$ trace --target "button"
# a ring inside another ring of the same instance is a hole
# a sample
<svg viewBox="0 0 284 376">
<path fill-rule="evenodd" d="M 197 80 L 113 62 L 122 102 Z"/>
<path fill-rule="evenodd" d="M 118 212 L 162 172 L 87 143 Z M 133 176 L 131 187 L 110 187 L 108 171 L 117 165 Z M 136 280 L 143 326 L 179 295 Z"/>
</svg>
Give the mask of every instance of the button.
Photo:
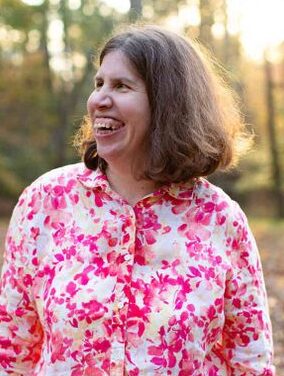
<svg viewBox="0 0 284 376">
<path fill-rule="evenodd" d="M 130 261 L 132 259 L 132 255 L 130 254 L 126 254 L 124 257 L 125 261 Z"/>
<path fill-rule="evenodd" d="M 119 302 L 117 306 L 118 306 L 119 309 L 123 308 L 124 304 L 124 302 L 120 301 L 122 302 Z"/>
</svg>

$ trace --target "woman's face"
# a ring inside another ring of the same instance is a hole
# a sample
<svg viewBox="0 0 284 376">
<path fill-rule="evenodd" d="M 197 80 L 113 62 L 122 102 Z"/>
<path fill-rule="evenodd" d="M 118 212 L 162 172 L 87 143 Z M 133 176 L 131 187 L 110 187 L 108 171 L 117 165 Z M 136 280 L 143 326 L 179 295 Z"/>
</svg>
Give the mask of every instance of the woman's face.
<svg viewBox="0 0 284 376">
<path fill-rule="evenodd" d="M 95 88 L 88 100 L 87 105 L 89 115 L 91 119 L 94 130 L 94 134 L 97 145 L 97 151 L 99 156 L 106 160 L 108 164 L 115 163 L 130 163 L 137 157 L 141 158 L 146 158 L 145 137 L 150 125 L 150 107 L 145 84 L 128 59 L 121 51 L 117 50 L 109 53 L 105 56 L 95 78 Z"/>
</svg>

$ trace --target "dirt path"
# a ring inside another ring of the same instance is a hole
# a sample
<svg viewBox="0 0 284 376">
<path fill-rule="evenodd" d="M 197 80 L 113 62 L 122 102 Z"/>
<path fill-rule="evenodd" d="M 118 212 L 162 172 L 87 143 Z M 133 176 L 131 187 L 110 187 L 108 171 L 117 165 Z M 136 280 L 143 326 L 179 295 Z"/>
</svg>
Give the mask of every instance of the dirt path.
<svg viewBox="0 0 284 376">
<path fill-rule="evenodd" d="M 275 357 L 275 364 L 277 367 L 277 376 L 284 376 L 284 223 L 270 222 L 252 221 L 251 225 L 259 246 L 262 260 L 264 273 L 269 299 L 270 312 L 272 321 L 274 335 Z M 7 226 L 7 221 L 0 221 L 0 268 L 2 264 L 2 259 L 4 239 Z"/>
</svg>

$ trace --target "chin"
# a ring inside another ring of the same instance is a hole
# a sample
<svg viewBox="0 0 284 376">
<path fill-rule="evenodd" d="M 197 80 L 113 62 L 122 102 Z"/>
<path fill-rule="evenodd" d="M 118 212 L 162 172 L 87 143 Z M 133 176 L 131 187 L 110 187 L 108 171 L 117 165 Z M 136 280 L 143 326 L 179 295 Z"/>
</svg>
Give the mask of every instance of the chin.
<svg viewBox="0 0 284 376">
<path fill-rule="evenodd" d="M 99 156 L 99 157 L 105 160 L 108 164 L 112 164 L 116 162 L 122 157 L 122 153 L 121 152 L 117 150 L 107 151 L 108 152 L 100 150 L 99 151 L 99 147 L 97 151 Z"/>
</svg>

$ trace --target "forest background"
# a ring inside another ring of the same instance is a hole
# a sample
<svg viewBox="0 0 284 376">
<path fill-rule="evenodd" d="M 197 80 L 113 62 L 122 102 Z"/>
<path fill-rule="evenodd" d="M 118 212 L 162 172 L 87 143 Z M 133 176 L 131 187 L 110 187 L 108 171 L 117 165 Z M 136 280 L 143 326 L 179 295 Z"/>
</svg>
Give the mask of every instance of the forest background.
<svg viewBox="0 0 284 376">
<path fill-rule="evenodd" d="M 277 376 L 284 375 L 284 288 L 284 183 L 284 29 L 280 14 L 284 14 L 283 0 L 76 0 L 0 0 L 0 242 L 1 250 L 9 216 L 21 191 L 37 177 L 50 169 L 78 161 L 79 157 L 72 146 L 72 139 L 86 113 L 86 101 L 93 88 L 93 78 L 96 68 L 95 62 L 100 46 L 117 26 L 138 21 L 164 26 L 203 43 L 218 60 L 220 73 L 227 71 L 226 79 L 239 96 L 241 108 L 248 126 L 255 134 L 255 147 L 243 160 L 238 168 L 227 173 L 213 176 L 212 180 L 239 202 L 249 216 L 260 247 L 269 296 L 276 352 Z"/>
</svg>

